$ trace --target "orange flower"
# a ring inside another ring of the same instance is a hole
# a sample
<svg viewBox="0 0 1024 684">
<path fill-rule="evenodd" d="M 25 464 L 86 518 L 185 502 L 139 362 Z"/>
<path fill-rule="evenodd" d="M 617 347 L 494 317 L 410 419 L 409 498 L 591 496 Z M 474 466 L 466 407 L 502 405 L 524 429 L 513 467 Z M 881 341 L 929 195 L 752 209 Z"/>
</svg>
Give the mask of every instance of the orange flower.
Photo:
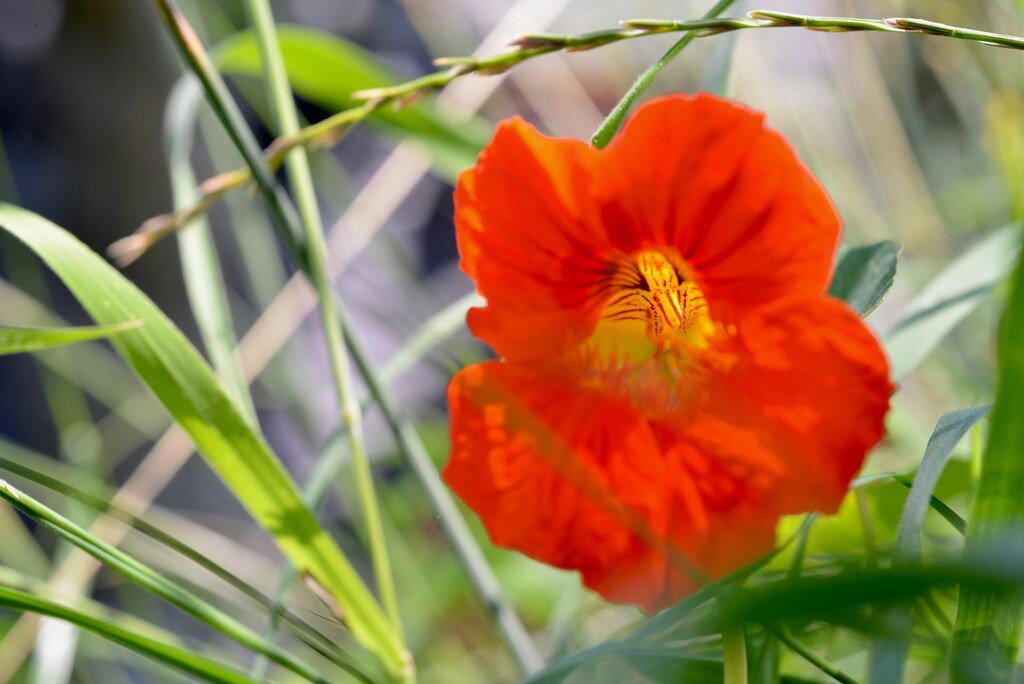
<svg viewBox="0 0 1024 684">
<path fill-rule="evenodd" d="M 448 484 L 481 518 L 494 542 L 555 566 L 580 571 L 585 584 L 608 599 L 657 610 L 693 591 L 699 578 L 725 576 L 772 550 L 778 516 L 811 511 L 835 512 L 868 451 L 879 441 L 892 388 L 884 355 L 873 336 L 848 306 L 825 295 L 840 229 L 839 220 L 825 192 L 778 133 L 764 127 L 762 115 L 710 95 L 665 97 L 641 107 L 617 138 L 602 151 L 576 140 L 547 138 L 519 118 L 502 122 L 475 167 L 461 174 L 456 192 L 456 227 L 463 268 L 488 304 L 469 313 L 469 328 L 502 358 L 462 369 L 449 385 L 452 454 L 443 474 Z"/>
</svg>

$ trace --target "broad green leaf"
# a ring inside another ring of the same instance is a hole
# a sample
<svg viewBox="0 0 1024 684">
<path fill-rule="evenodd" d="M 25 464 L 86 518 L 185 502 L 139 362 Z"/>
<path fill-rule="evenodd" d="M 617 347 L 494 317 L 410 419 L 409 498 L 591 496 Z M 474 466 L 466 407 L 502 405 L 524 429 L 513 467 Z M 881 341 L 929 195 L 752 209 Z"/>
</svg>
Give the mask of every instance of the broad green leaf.
<svg viewBox="0 0 1024 684">
<path fill-rule="evenodd" d="M 886 241 L 878 243 L 846 250 L 840 256 L 828 293 L 831 296 L 845 301 L 862 316 L 866 316 L 877 307 L 891 287 L 896 273 L 897 261 L 901 247 L 897 242 Z"/>
<path fill-rule="evenodd" d="M 27 328 L 0 326 L 0 355 L 38 351 L 61 346 L 107 338 L 139 326 L 138 322 L 129 321 L 105 326 L 60 328 Z"/>
<path fill-rule="evenodd" d="M 1024 519 L 1024 427 L 1024 290 L 1024 263 L 1018 263 L 1003 318 L 999 344 L 999 373 L 988 442 L 983 453 L 980 478 L 969 523 L 966 547 L 968 551 L 987 553 L 994 547 L 1002 547 L 1012 542 L 1006 535 L 1019 532 Z M 1020 642 L 1024 617 L 1024 602 L 1020 591 L 965 587 L 960 593 L 951 657 L 951 680 L 955 682 L 995 682 L 1010 681 Z"/>
<path fill-rule="evenodd" d="M 885 339 L 885 346 L 891 361 L 894 380 L 901 380 L 915 368 L 959 322 L 973 310 L 1011 270 L 1021 245 L 1020 227 L 1015 225 L 1003 228 L 993 233 L 960 256 L 924 288 L 909 304 L 901 322 Z"/>
<path fill-rule="evenodd" d="M 296 94 L 326 110 L 335 112 L 350 108 L 357 104 L 350 96 L 355 91 L 397 84 L 410 79 L 396 72 L 371 53 L 337 36 L 305 27 L 284 25 L 278 27 L 278 35 L 290 82 Z M 371 121 L 378 123 L 388 132 L 402 138 L 410 137 L 425 143 L 434 158 L 435 168 L 451 182 L 460 171 L 473 165 L 488 136 L 488 128 L 476 120 L 456 124 L 448 121 L 429 102 L 397 110 L 384 107 L 371 117 Z M 252 32 L 241 32 L 219 44 L 213 54 L 222 73 L 261 76 L 261 63 L 257 44 Z"/>
<path fill-rule="evenodd" d="M 14 611 L 35 613 L 66 621 L 101 637 L 204 681 L 219 684 L 257 684 L 241 672 L 180 645 L 175 637 L 148 623 L 109 610 L 90 600 L 80 598 L 70 602 L 64 597 L 55 595 L 43 584 L 23 577 L 6 568 L 0 567 L 0 608 Z"/>
<path fill-rule="evenodd" d="M 403 647 L 369 591 L 336 545 L 303 502 L 292 479 L 259 433 L 250 427 L 236 404 L 230 399 L 195 349 L 163 313 L 130 282 L 66 231 L 35 214 L 11 205 L 0 204 L 0 225 L 36 252 L 59 276 L 93 318 L 101 325 L 137 319 L 145 325 L 113 337 L 113 345 L 189 435 L 211 466 L 258 521 L 272 534 L 279 547 L 297 568 L 321 585 L 338 603 L 354 636 L 397 677 L 404 677 L 408 666 Z"/>
</svg>

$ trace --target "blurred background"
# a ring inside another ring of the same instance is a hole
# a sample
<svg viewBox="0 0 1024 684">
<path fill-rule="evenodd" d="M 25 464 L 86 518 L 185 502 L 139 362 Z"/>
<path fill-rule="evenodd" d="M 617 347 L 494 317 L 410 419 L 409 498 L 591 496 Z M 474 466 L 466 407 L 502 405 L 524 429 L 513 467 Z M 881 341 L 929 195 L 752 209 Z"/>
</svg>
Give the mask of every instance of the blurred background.
<svg viewBox="0 0 1024 684">
<path fill-rule="evenodd" d="M 894 239 L 904 245 L 894 288 L 868 322 L 884 337 L 896 329 L 920 289 L 969 248 L 1024 214 L 1024 74 L 1018 52 L 936 37 L 773 29 L 738 32 L 699 40 L 659 77 L 649 94 L 711 89 L 766 112 L 769 124 L 785 134 L 831 194 L 844 220 L 847 246 Z M 519 113 L 550 134 L 587 138 L 638 73 L 670 46 L 674 36 L 653 36 L 584 52 L 543 56 L 500 76 L 463 78 L 424 105 L 431 118 L 460 134 L 453 145 L 388 124 L 360 126 L 338 145 L 313 157 L 325 223 L 333 226 L 338 286 L 381 365 L 429 319 L 472 289 L 456 265 L 451 193 L 455 169 L 469 164 L 496 120 Z M 153 216 L 173 209 L 164 145 L 164 106 L 183 69 L 151 3 L 124 0 L 0 0 L 0 195 L 64 226 L 99 253 Z M 133 476 L 170 420 L 102 343 L 33 355 L 0 357 L 0 456 L 27 461 L 76 487 L 115 487 Z M 697 18 L 711 3 L 684 0 L 282 0 L 274 3 L 276 19 L 337 36 L 364 50 L 379 73 L 403 80 L 430 72 L 434 57 L 499 52 L 520 32 L 586 32 L 629 18 Z M 366 424 L 383 497 L 409 639 L 425 682 L 515 681 L 517 672 L 456 562 L 417 483 L 402 466 L 381 417 L 371 407 Z M 264 432 L 301 484 L 339 421 L 316 315 L 298 297 L 272 310 L 250 348 L 271 359 L 253 386 Z M 996 287 L 927 359 L 910 358 L 889 420 L 890 436 L 872 457 L 864 473 L 905 470 L 917 462 L 937 417 L 945 411 L 992 401 L 995 328 L 1004 293 Z M 199 458 L 167 458 L 148 484 L 156 518 L 194 547 L 268 593 L 274 590 L 282 559 Z M 641 617 L 634 609 L 607 606 L 582 590 L 576 577 L 488 547 L 500 579 L 546 655 L 566 653 L 613 636 Z M 293 272 L 256 197 L 239 191 L 210 214 L 239 337 L 266 311 Z M 33 646 L 13 629 L 17 616 L 0 612 L 0 681 L 183 681 L 181 677 L 85 635 L 70 669 L 46 671 L 60 656 L 24 657 Z M 911 16 L 980 29 L 1024 35 L 1024 16 L 1012 0 L 737 1 L 729 17 L 755 9 L 866 17 Z M 412 416 L 440 465 L 446 457 L 445 385 L 454 370 L 489 353 L 462 330 L 443 341 L 392 385 L 403 411 Z M 89 322 L 64 289 L 22 248 L 0 237 L 0 325 L 38 325 Z M 234 35 L 246 22 L 240 4 L 231 0 L 179 0 L 210 50 L 221 45 L 224 68 L 262 143 L 271 142 L 258 74 Z M 852 509 L 815 527 L 811 551 L 827 558 L 891 545 L 905 488 L 885 482 L 862 490 L 869 516 Z M 197 344 L 201 343 L 185 292 L 175 239 L 167 239 L 125 271 Z M 51 535 L 0 517 L 0 562 L 46 577 L 60 553 Z M 100 571 L 94 595 L 197 640 L 210 635 L 112 574 Z M 241 165 L 215 120 L 203 111 L 193 161 L 200 179 Z M 349 488 L 342 480 L 324 507 L 322 515 L 363 570 L 368 568 Z M 342 70 L 297 85 L 304 117 L 317 122 L 346 102 Z M 144 538 L 129 534 L 126 547 L 214 594 L 216 582 Z M 850 672 L 864 669 L 866 649 L 854 636 L 808 633 L 807 637 Z M 970 449 L 964 448 L 940 485 L 941 498 L 960 512 L 969 490 Z M 937 524 L 930 541 L 933 551 L 955 548 L 958 540 Z M 48 496 L 74 518 L 90 521 L 96 513 Z M 983 263 L 968 266 L 963 278 L 986 277 Z M 322 612 L 313 599 L 299 596 L 299 610 Z M 813 679 L 798 661 L 787 667 Z"/>
</svg>

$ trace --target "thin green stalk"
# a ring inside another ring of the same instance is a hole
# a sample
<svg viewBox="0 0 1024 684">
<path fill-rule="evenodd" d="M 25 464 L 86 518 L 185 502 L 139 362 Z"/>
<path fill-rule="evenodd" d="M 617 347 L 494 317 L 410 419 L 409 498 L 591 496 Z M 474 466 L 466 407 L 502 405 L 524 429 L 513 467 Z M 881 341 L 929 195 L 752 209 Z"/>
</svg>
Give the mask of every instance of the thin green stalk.
<svg viewBox="0 0 1024 684">
<path fill-rule="evenodd" d="M 389 402 L 385 414 L 405 457 L 414 465 L 414 471 L 425 487 L 432 502 L 438 509 L 442 524 L 465 567 L 477 592 L 493 614 L 502 634 L 525 671 L 538 669 L 541 661 L 526 631 L 509 605 L 502 599 L 499 585 L 455 504 L 436 471 L 423 444 L 410 425 L 400 419 Z M 244 153 L 244 146 L 255 146 L 255 139 L 247 128 L 236 128 L 236 117 L 228 115 L 228 110 L 238 107 L 226 95 L 226 90 L 198 41 L 186 37 L 193 35 L 186 22 L 174 8 L 172 0 L 155 0 L 191 67 L 201 73 L 201 81 L 211 102 L 217 102 L 214 111 L 244 156 L 252 174 L 266 173 L 268 168 L 263 159 Z M 377 401 L 387 396 L 367 356 L 355 350 L 359 342 L 355 331 L 340 310 L 342 327 L 347 333 L 344 338 Z M 289 227 L 294 214 L 286 215 L 270 206 L 276 217 L 275 225 L 281 231 L 284 243 L 301 267 L 309 274 L 310 268 L 306 254 L 302 252 Z M 357 111 L 369 110 L 370 103 Z M 267 173 L 270 184 L 277 182 Z"/>
<path fill-rule="evenodd" d="M 765 629 L 781 641 L 795 653 L 822 672 L 841 684 L 859 684 L 856 680 L 820 656 L 805 644 L 794 637 L 783 627 L 773 627 L 765 625 Z"/>
<path fill-rule="evenodd" d="M 724 675 L 723 684 L 747 684 L 748 676 L 745 632 L 742 625 L 738 626 L 731 626 L 723 631 L 722 638 Z"/>
<path fill-rule="evenodd" d="M 426 491 L 431 503 L 438 514 L 441 526 L 449 539 L 475 590 L 496 623 L 502 636 L 524 673 L 531 674 L 540 670 L 543 662 L 527 631 L 513 608 L 504 600 L 499 583 L 460 512 L 449 490 L 442 481 L 420 437 L 410 422 L 400 416 L 385 387 L 345 309 L 340 304 L 338 310 L 342 325 L 348 332 L 349 349 L 398 444 L 400 453 Z"/>
<path fill-rule="evenodd" d="M 464 325 L 466 310 L 480 299 L 474 294 L 459 299 L 425 322 L 379 370 L 370 362 L 363 343 L 351 327 L 347 339 L 350 351 L 369 387 L 370 395 L 362 397 L 361 406 L 365 409 L 373 399 L 378 403 L 398 444 L 400 453 L 426 490 L 433 507 L 439 513 L 441 527 L 448 537 L 476 592 L 496 623 L 504 641 L 523 672 L 531 675 L 541 669 L 544 662 L 514 610 L 504 598 L 497 580 L 432 464 L 427 449 L 411 424 L 401 417 L 384 387 L 406 371 L 431 347 Z M 344 461 L 341 442 L 344 437 L 340 430 L 329 438 L 306 485 L 303 499 L 315 511 L 322 502 L 329 483 Z M 294 571 L 289 571 L 280 580 L 277 605 L 283 605 L 295 577 Z M 343 314 L 343 328 L 348 318 Z"/>
<path fill-rule="evenodd" d="M 294 206 L 280 185 L 275 182 L 272 171 L 262 157 L 262 153 L 254 137 L 250 133 L 242 112 L 232 98 L 221 76 L 212 63 L 201 42 L 188 22 L 172 0 L 153 0 L 182 57 L 201 82 L 211 106 L 243 158 L 280 231 L 281 236 L 292 254 L 298 255 L 301 263 L 305 263 L 305 249 L 299 238 L 299 223 Z"/>
<path fill-rule="evenodd" d="M 363 105 L 341 111 L 290 136 L 280 136 L 265 150 L 263 160 L 248 155 L 244 156 L 251 169 L 257 165 L 264 171 L 278 166 L 286 153 L 298 146 L 310 148 L 328 146 L 338 141 L 343 134 L 385 105 L 396 107 L 407 106 L 469 74 L 487 75 L 500 74 L 521 63 L 550 53 L 588 50 L 621 41 L 669 33 L 688 33 L 673 48 L 685 41 L 745 29 L 799 28 L 829 32 L 872 31 L 894 34 L 915 34 L 940 36 L 1024 51 L 1024 37 L 962 28 L 914 18 L 873 19 L 815 16 L 760 10 L 749 13 L 747 17 L 711 18 L 685 21 L 634 19 L 624 21 L 620 27 L 572 35 L 560 34 L 526 34 L 513 41 L 513 50 L 486 57 L 443 57 L 435 60 L 435 65 L 446 68 L 398 85 L 371 89 L 354 93 L 354 97 L 366 100 Z M 122 263 L 129 263 L 166 236 L 209 208 L 229 191 L 244 187 L 253 180 L 252 170 L 240 169 L 209 179 L 201 185 L 203 192 L 198 203 L 186 210 L 158 216 L 146 221 L 135 234 L 112 245 L 110 251 Z M 277 221 L 280 226 L 290 225 L 286 216 Z M 204 55 L 197 63 L 209 65 Z M 179 41 L 187 50 L 190 44 Z M 211 75 L 210 88 L 216 85 Z"/>
<path fill-rule="evenodd" d="M 312 283 L 318 293 L 320 314 L 330 356 L 333 380 L 341 409 L 342 424 L 346 427 L 361 512 L 366 527 L 367 541 L 382 603 L 401 641 L 401 617 L 377 499 L 363 437 L 362 418 L 345 344 L 344 334 L 333 299 L 333 289 L 327 265 L 327 253 L 319 211 L 306 151 L 303 147 L 296 147 L 286 156 L 285 163 L 294 191 L 303 226 Z M 299 119 L 285 68 L 268 0 L 248 0 L 245 5 L 260 46 L 271 107 L 282 136 L 294 136 L 300 129 Z"/>
<path fill-rule="evenodd" d="M 700 34 L 695 30 L 687 33 L 674 44 L 664 55 L 641 74 L 600 125 L 591 138 L 591 144 L 598 149 L 605 147 L 621 127 L 629 111 L 635 102 L 650 85 L 663 68 L 669 64 L 683 49 Z M 719 0 L 704 16 L 705 20 L 715 18 L 731 6 L 736 0 Z"/>
<path fill-rule="evenodd" d="M 256 413 L 249 390 L 234 352 L 237 343 L 222 272 L 208 221 L 201 215 L 178 235 L 180 258 L 188 299 L 213 368 L 252 426 L 257 426 Z M 183 209 L 197 202 L 196 181 L 190 159 L 195 118 L 201 92 L 194 78 L 181 79 L 176 87 L 188 91 L 188 95 L 171 95 L 167 109 L 164 122 L 165 152 L 176 209 Z"/>
</svg>

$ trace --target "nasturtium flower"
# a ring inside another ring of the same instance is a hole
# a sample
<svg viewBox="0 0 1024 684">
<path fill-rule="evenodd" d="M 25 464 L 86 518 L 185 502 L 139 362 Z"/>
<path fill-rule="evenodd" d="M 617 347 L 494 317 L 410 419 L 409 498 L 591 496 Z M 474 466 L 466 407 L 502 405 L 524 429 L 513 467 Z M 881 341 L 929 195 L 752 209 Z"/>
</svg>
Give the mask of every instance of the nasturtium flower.
<svg viewBox="0 0 1024 684">
<path fill-rule="evenodd" d="M 499 359 L 466 367 L 450 382 L 451 452 L 443 477 L 481 519 L 493 541 L 551 565 L 580 572 L 586 585 L 609 600 L 657 610 L 692 592 L 701 580 L 727 575 L 772 550 L 779 516 L 812 511 L 835 512 L 869 450 L 880 440 L 892 387 L 881 346 L 848 305 L 826 296 L 841 221 L 825 192 L 780 134 L 765 127 L 763 115 L 714 96 L 663 97 L 640 108 L 610 145 L 600 151 L 579 140 L 548 138 L 519 118 L 503 121 L 474 167 L 460 176 L 455 194 L 457 239 L 463 268 L 487 303 L 468 313 L 471 332 L 494 349 Z"/>
</svg>

